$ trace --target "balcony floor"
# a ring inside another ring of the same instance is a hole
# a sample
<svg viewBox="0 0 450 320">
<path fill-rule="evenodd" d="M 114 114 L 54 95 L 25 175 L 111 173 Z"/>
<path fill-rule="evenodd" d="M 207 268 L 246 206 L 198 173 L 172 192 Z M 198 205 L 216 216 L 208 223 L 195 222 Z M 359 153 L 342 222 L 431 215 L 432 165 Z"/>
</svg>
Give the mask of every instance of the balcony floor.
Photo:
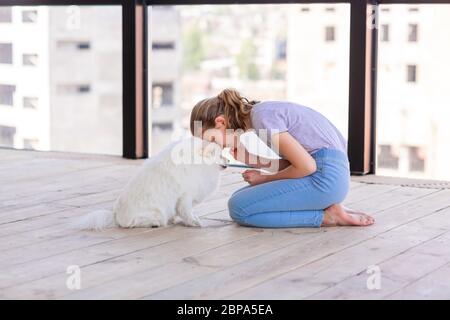
<svg viewBox="0 0 450 320">
<path fill-rule="evenodd" d="M 196 209 L 207 225 L 204 229 L 177 226 L 151 229 L 112 229 L 102 232 L 80 232 L 67 227 L 70 219 L 96 208 L 109 208 L 123 185 L 140 162 L 115 157 L 9 150 L 0 148 L 0 299 L 105 299 L 109 298 L 146 299 L 210 299 L 214 298 L 273 299 L 313 299 L 334 298 L 345 299 L 450 298 L 450 192 L 444 184 L 408 184 L 408 180 L 377 177 L 354 177 L 345 205 L 372 213 L 378 221 L 374 226 L 367 228 L 344 227 L 315 229 L 263 229 L 239 227 L 230 220 L 226 207 L 227 198 L 232 191 L 244 185 L 239 174 L 224 171 L 221 189 Z M 68 266 L 76 265 L 81 268 L 81 290 L 69 290 L 66 285 Z M 380 269 L 381 289 L 368 290 L 367 282 L 374 278 L 368 272 L 374 264 Z"/>
</svg>

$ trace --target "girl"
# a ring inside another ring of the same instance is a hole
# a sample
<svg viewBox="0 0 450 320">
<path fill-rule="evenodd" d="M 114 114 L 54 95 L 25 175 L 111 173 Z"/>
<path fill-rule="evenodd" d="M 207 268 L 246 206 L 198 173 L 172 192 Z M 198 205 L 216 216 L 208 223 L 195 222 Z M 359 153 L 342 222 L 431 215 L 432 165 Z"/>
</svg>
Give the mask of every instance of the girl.
<svg viewBox="0 0 450 320">
<path fill-rule="evenodd" d="M 190 123 L 192 134 L 209 141 L 218 143 L 221 147 L 230 147 L 236 160 L 258 167 L 278 167 L 274 174 L 264 174 L 257 170 L 248 170 L 243 173 L 243 177 L 250 185 L 235 192 L 228 201 L 229 212 L 233 220 L 242 225 L 269 228 L 291 227 L 350 226 L 367 226 L 374 223 L 374 219 L 369 215 L 342 207 L 339 203 L 343 201 L 349 190 L 350 178 L 349 163 L 346 152 L 347 146 L 345 139 L 331 122 L 318 112 L 304 106 L 288 102 L 278 101 L 251 101 L 232 89 L 225 89 L 216 97 L 205 99 L 196 104 L 192 111 Z M 282 160 L 261 159 L 247 153 L 239 143 L 239 134 L 254 128 L 257 134 L 267 133 L 267 143 L 282 156 Z"/>
</svg>

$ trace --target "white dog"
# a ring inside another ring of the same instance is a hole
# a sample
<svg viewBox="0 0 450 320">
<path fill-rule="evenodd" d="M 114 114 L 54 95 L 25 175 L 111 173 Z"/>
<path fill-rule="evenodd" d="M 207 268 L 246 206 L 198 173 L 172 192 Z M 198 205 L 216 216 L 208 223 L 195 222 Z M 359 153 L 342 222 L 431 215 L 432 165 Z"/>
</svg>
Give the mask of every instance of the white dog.
<svg viewBox="0 0 450 320">
<path fill-rule="evenodd" d="M 217 144 L 206 142 L 199 138 L 191 137 L 171 144 L 157 155 L 146 160 L 124 189 L 114 204 L 112 211 L 104 210 L 98 210 L 88 214 L 75 223 L 77 228 L 99 230 L 109 227 L 118 226 L 126 228 L 139 227 L 160 227 L 180 220 L 187 226 L 201 226 L 199 219 L 193 213 L 193 206 L 203 200 L 217 189 L 219 184 L 220 170 L 224 168 L 220 165 L 221 149 Z"/>
</svg>

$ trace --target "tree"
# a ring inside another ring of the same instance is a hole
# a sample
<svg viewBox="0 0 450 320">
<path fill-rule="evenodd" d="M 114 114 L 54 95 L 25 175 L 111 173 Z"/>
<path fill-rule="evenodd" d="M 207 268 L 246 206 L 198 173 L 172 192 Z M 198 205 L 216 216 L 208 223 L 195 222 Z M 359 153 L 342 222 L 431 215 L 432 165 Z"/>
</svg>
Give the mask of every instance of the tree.
<svg viewBox="0 0 450 320">
<path fill-rule="evenodd" d="M 257 54 L 257 49 L 251 40 L 247 39 L 242 43 L 240 51 L 236 57 L 236 62 L 238 66 L 239 70 L 241 76 L 247 79 L 254 80 L 260 80 L 260 73 L 258 67 L 254 61 Z"/>
<path fill-rule="evenodd" d="M 184 49 L 183 58 L 183 67 L 188 70 L 198 70 L 203 59 L 205 55 L 204 50 L 203 42 L 202 33 L 199 27 L 195 24 L 194 24 L 186 30 L 183 35 L 183 51 Z"/>
</svg>

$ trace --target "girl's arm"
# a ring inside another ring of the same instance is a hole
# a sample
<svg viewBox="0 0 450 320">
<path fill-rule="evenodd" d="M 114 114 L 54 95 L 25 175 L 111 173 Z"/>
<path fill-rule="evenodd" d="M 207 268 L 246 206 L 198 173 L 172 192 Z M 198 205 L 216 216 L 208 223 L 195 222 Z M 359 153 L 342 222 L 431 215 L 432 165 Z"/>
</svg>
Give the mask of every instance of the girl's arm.
<svg viewBox="0 0 450 320">
<path fill-rule="evenodd" d="M 257 168 L 261 168 L 274 169 L 277 171 L 282 170 L 286 168 L 292 164 L 286 159 L 273 160 L 257 156 L 248 152 L 243 146 L 239 144 L 238 148 L 231 150 L 233 157 L 237 160 L 246 164 Z"/>
<path fill-rule="evenodd" d="M 317 169 L 315 160 L 294 137 L 287 132 L 281 132 L 283 133 L 275 134 L 272 138 L 272 145 L 279 150 L 279 153 L 283 155 L 286 160 L 289 161 L 290 165 L 274 174 L 262 174 L 256 170 L 246 170 L 243 175 L 246 181 L 253 185 L 276 180 L 294 178 L 301 178 L 313 174 Z"/>
</svg>

